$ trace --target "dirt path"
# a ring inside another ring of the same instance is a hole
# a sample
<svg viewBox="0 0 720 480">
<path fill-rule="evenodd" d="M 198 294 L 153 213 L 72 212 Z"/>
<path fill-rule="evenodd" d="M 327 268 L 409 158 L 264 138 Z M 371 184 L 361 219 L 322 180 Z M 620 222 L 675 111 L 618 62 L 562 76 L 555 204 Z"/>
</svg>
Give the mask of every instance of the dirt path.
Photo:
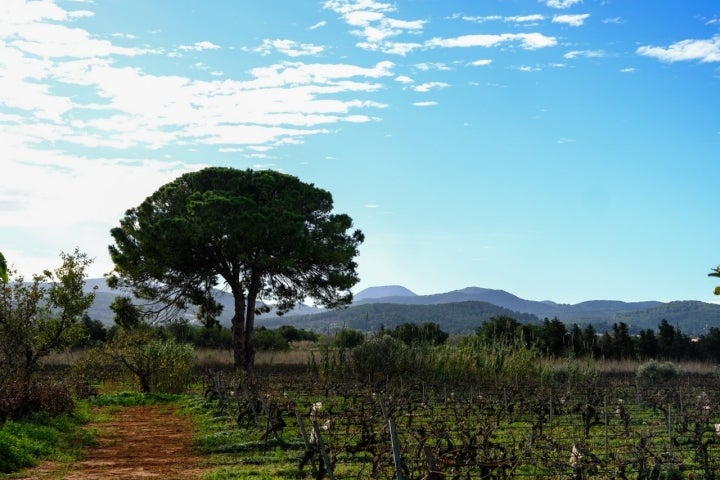
<svg viewBox="0 0 720 480">
<path fill-rule="evenodd" d="M 47 463 L 29 471 L 27 479 L 99 480 L 104 479 L 197 479 L 209 469 L 203 465 L 203 460 L 194 449 L 192 441 L 193 433 L 190 421 L 186 418 L 176 415 L 176 408 L 167 405 L 120 408 L 113 413 L 110 420 L 91 424 L 88 428 L 97 428 L 99 446 L 87 449 L 81 460 L 69 466 Z"/>
</svg>

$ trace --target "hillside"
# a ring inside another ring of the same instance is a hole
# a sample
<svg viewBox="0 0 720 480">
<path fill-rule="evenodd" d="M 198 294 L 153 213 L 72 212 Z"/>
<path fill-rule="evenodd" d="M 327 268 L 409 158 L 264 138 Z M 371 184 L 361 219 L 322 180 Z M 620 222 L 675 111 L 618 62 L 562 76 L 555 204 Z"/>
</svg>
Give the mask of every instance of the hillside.
<svg viewBox="0 0 720 480">
<path fill-rule="evenodd" d="M 526 300 L 502 290 L 472 287 L 434 295 L 417 295 L 403 286 L 394 285 L 368 288 L 356 294 L 354 304 L 349 308 L 329 311 L 303 304 L 280 318 L 272 312 L 257 317 L 257 325 L 276 326 L 291 323 L 299 327 L 320 330 L 345 326 L 372 331 L 382 324 L 389 328 L 403 322 L 435 322 L 450 333 L 472 332 L 482 321 L 498 315 L 508 315 L 524 323 L 538 322 L 546 318 L 557 318 L 569 325 L 576 323 L 582 325 L 593 324 L 599 332 L 612 329 L 612 323 L 625 322 L 635 334 L 644 329 L 654 329 L 664 319 L 689 335 L 701 335 L 709 327 L 720 327 L 720 305 L 691 301 L 677 301 L 666 303 L 656 301 L 630 302 L 607 300 L 593 300 L 571 305 L 545 301 Z M 116 294 L 108 288 L 103 279 L 88 279 L 85 286 L 88 290 L 97 285 L 96 300 L 89 312 L 90 317 L 111 326 L 113 316 L 109 307 Z M 217 298 L 225 306 L 219 322 L 229 327 L 233 307 L 232 297 L 226 292 L 217 289 Z M 186 317 L 192 318 L 191 311 Z"/>
<path fill-rule="evenodd" d="M 403 323 L 417 323 L 434 322 L 439 324 L 444 331 L 453 334 L 465 334 L 472 333 L 484 322 L 495 316 L 510 316 L 523 323 L 539 323 L 539 319 L 534 315 L 518 313 L 489 303 L 469 301 L 434 305 L 407 305 L 387 303 L 376 303 L 356 305 L 348 308 L 328 311 L 311 315 L 296 315 L 291 320 L 294 326 L 323 332 L 334 331 L 344 327 L 370 332 L 378 331 L 380 327 L 391 328 Z M 277 317 L 272 318 L 264 316 L 257 323 L 270 327 L 276 327 L 288 323 L 288 319 Z"/>
</svg>

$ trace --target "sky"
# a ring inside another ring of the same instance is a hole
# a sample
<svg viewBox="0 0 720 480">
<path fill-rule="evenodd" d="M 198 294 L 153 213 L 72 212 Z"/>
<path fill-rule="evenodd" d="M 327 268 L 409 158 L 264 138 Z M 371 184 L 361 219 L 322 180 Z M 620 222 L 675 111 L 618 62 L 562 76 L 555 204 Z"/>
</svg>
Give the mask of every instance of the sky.
<svg viewBox="0 0 720 480">
<path fill-rule="evenodd" d="M 720 230 L 717 183 L 720 172 L 720 4 L 713 0 L 624 1 L 620 0 L 269 0 L 258 2 L 227 0 L 0 0 L 0 248 L 11 266 L 26 277 L 60 265 L 60 253 L 79 249 L 95 260 L 88 274 L 97 278 L 113 269 L 106 247 L 113 242 L 109 233 L 126 211 L 181 174 L 211 166 L 280 170 L 332 193 L 335 212 L 348 214 L 366 237 L 357 259 L 360 282 L 353 291 L 373 286 L 402 285 L 418 294 L 440 293 L 472 286 L 502 289 L 526 299 L 576 303 L 597 298 L 628 301 L 719 300 L 712 294 L 716 281 L 706 275 L 720 263 Z"/>
</svg>

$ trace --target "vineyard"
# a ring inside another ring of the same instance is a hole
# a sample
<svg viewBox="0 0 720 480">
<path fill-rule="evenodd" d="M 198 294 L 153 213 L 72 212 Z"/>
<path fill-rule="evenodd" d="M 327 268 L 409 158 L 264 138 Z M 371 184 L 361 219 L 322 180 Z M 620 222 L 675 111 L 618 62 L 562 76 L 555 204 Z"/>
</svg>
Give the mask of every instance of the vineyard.
<svg viewBox="0 0 720 480">
<path fill-rule="evenodd" d="M 388 378 L 382 381 L 325 381 L 320 377 L 305 374 L 258 376 L 252 379 L 214 372 L 207 377 L 206 399 L 220 421 L 233 422 L 247 440 L 230 448 L 242 454 L 240 462 L 263 462 L 268 453 L 280 448 L 288 458 L 297 458 L 294 471 L 287 475 L 296 478 L 459 479 L 503 479 L 592 478 L 623 479 L 720 478 L 720 384 L 715 377 L 685 377 L 638 386 L 634 378 L 607 378 L 603 380 L 507 383 L 503 385 L 471 379 L 451 383 L 426 383 L 421 379 Z M 259 456 L 253 457 L 247 452 L 255 449 Z"/>
</svg>

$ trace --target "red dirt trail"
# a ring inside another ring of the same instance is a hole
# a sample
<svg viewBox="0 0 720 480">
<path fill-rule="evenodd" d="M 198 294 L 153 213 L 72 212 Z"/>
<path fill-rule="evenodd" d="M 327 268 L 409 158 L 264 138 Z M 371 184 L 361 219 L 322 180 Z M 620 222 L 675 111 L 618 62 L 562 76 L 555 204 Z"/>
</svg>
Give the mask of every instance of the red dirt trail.
<svg viewBox="0 0 720 480">
<path fill-rule="evenodd" d="M 175 407 L 164 405 L 154 406 L 124 407 L 113 412 L 110 420 L 91 424 L 87 427 L 98 429 L 98 445 L 84 450 L 82 458 L 73 464 L 65 465 L 54 463 L 44 463 L 24 473 L 25 479 L 60 480 L 151 479 L 172 479 L 183 480 L 198 479 L 209 469 L 193 446 L 193 428 L 188 418 L 177 415 Z"/>
</svg>

